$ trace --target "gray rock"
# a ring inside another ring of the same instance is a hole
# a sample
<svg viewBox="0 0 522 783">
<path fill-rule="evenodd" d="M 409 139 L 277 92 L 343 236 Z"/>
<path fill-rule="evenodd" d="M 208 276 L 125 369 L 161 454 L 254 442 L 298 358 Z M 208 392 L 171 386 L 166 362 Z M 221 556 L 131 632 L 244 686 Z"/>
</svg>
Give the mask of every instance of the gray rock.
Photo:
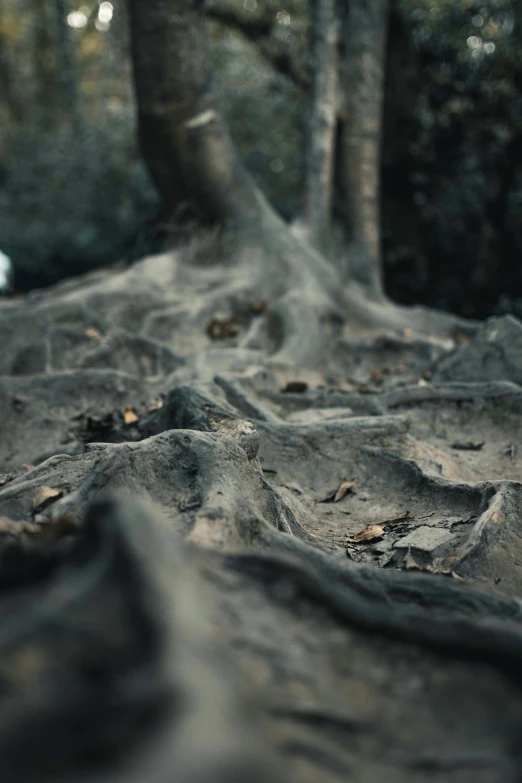
<svg viewBox="0 0 522 783">
<path fill-rule="evenodd" d="M 504 380 L 522 384 L 522 323 L 511 315 L 491 318 L 477 331 L 473 339 L 446 357 L 439 365 L 433 375 L 433 381 L 452 381 L 479 382 Z"/>
<path fill-rule="evenodd" d="M 430 553 L 442 545 L 448 543 L 454 539 L 454 535 L 446 530 L 425 526 L 421 526 L 394 544 L 394 548 L 411 548 Z"/>
</svg>

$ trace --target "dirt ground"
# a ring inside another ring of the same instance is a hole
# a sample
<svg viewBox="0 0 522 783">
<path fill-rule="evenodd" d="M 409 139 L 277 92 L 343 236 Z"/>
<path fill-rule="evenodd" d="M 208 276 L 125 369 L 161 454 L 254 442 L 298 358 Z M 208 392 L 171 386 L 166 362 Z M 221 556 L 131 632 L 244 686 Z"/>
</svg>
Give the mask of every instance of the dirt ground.
<svg viewBox="0 0 522 783">
<path fill-rule="evenodd" d="M 270 303 L 241 270 L 189 266 L 175 252 L 143 261 L 126 270 L 100 272 L 0 304 L 0 764 L 3 783 L 66 780 L 198 783 L 292 781 L 296 783 L 390 783 L 513 783 L 522 781 L 521 735 L 522 593 L 522 324 L 512 317 L 493 318 L 470 333 L 435 340 L 410 329 L 375 331 L 333 320 L 322 325 L 329 335 L 328 347 L 313 366 L 279 352 Z"/>
</svg>

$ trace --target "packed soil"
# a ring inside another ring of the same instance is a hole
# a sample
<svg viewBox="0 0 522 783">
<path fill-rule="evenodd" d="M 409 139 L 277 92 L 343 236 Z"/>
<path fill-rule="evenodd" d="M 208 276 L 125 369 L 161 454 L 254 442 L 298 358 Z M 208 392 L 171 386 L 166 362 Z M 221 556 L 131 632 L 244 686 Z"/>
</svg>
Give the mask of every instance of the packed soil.
<svg viewBox="0 0 522 783">
<path fill-rule="evenodd" d="M 522 679 L 522 323 L 511 317 L 496 318 L 441 338 L 406 328 L 371 327 L 334 317 L 321 323 L 327 346 L 311 363 L 306 351 L 279 350 L 276 306 L 244 270 L 196 263 L 180 251 L 146 259 L 127 269 L 99 272 L 0 304 L 0 765 L 2 783 L 84 780 L 147 783 L 320 783 L 521 782 Z M 291 345 L 300 346 L 299 319 L 295 319 Z"/>
</svg>

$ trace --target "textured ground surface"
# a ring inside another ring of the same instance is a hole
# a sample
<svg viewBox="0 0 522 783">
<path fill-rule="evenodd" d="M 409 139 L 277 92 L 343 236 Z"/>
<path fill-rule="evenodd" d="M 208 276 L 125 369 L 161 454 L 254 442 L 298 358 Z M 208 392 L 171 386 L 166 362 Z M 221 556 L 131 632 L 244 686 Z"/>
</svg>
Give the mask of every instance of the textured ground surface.
<svg viewBox="0 0 522 783">
<path fill-rule="evenodd" d="M 490 319 L 474 336 L 442 341 L 417 337 L 410 329 L 375 337 L 332 320 L 330 350 L 314 370 L 273 361 L 280 337 L 270 318 L 271 304 L 242 270 L 183 266 L 175 255 L 146 260 L 126 271 L 99 273 L 0 307 L 0 765 L 4 782 L 59 780 L 166 782 L 295 781 L 300 783 L 448 781 L 452 783 L 522 781 L 519 735 L 522 728 L 522 490 L 521 479 L 522 325 L 513 318 Z"/>
</svg>

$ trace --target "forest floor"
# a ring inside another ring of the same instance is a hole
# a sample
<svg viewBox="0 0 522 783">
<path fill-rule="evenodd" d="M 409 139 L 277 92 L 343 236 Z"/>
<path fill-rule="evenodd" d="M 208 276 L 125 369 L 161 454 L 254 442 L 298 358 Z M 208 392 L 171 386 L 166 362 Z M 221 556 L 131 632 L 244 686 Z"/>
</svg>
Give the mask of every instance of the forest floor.
<svg viewBox="0 0 522 783">
<path fill-rule="evenodd" d="M 271 305 L 229 270 L 213 267 L 189 268 L 175 252 L 144 260 L 127 269 L 98 272 L 0 304 L 0 762 L 3 783 L 68 780 L 204 783 L 255 781 L 406 783 L 429 781 L 488 783 L 522 781 L 521 733 L 522 625 L 522 324 L 512 317 L 492 318 L 471 334 L 431 340 L 411 331 L 371 333 L 332 322 L 330 348 L 313 368 L 273 360 L 269 333 L 262 347 L 245 334 L 261 333 Z"/>
</svg>

